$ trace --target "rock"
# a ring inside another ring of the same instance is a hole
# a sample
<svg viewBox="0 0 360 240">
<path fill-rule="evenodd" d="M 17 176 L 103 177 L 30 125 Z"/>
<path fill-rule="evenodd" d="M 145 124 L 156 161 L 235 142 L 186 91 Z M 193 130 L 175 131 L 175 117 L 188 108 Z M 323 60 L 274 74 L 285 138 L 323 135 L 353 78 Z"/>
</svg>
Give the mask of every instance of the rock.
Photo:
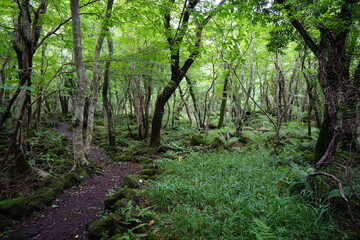
<svg viewBox="0 0 360 240">
<path fill-rule="evenodd" d="M 9 227 L 13 225 L 13 221 L 12 223 L 11 219 L 8 218 L 2 214 L 0 214 L 0 230 L 2 230 L 7 227 Z"/>
<path fill-rule="evenodd" d="M 136 193 L 134 189 L 127 187 L 123 187 L 113 194 L 110 195 L 104 200 L 105 210 L 109 210 L 114 209 L 113 206 L 117 201 L 124 199 L 127 201 L 133 197 Z"/>
<path fill-rule="evenodd" d="M 130 188 L 139 188 L 140 186 L 139 180 L 137 176 L 132 174 L 130 175 L 126 175 L 123 180 L 123 186 L 126 186 Z"/>
<path fill-rule="evenodd" d="M 115 210 L 119 210 L 124 207 L 126 207 L 129 201 L 129 199 L 123 198 L 115 202 L 115 204 L 113 204 L 111 208 Z"/>
<path fill-rule="evenodd" d="M 49 188 L 44 188 L 38 192 L 33 196 L 26 200 L 26 205 L 27 209 L 29 212 L 42 210 L 46 205 L 54 199 L 56 198 L 57 193 L 51 189 Z"/>
<path fill-rule="evenodd" d="M 81 182 L 82 178 L 78 176 L 78 174 L 76 172 L 72 172 L 68 174 L 64 177 L 64 188 L 68 188 L 73 186 Z"/>
<path fill-rule="evenodd" d="M 142 175 L 144 175 L 153 176 L 157 174 L 157 170 L 155 169 L 142 169 L 140 173 Z"/>
<path fill-rule="evenodd" d="M 14 198 L 16 199 L 12 199 L 1 201 L 0 204 L 0 213 L 12 218 L 18 219 L 25 215 L 24 199 L 20 198 Z"/>
<path fill-rule="evenodd" d="M 201 144 L 205 144 L 205 140 L 204 136 L 200 134 L 195 134 L 197 135 L 194 135 L 191 137 L 190 144 L 194 146 L 201 145 Z"/>
<path fill-rule="evenodd" d="M 111 215 L 109 215 L 102 218 L 96 220 L 90 223 L 88 227 L 88 233 L 90 237 L 97 239 L 99 239 L 103 237 L 110 232 L 110 231 L 113 227 L 113 220 L 111 217 Z"/>
<path fill-rule="evenodd" d="M 107 196 L 108 197 L 104 200 L 105 210 L 109 210 L 113 208 L 111 207 L 118 201 L 126 197 L 125 192 L 123 189 L 120 189 L 120 190 L 111 195 Z"/>
</svg>

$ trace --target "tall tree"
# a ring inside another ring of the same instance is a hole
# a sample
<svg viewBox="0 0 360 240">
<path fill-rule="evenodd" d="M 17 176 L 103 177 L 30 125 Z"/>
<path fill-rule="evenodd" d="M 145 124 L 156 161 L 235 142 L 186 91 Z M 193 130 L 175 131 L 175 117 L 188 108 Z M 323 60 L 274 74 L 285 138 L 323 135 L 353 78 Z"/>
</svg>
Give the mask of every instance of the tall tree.
<svg viewBox="0 0 360 240">
<path fill-rule="evenodd" d="M 93 88 L 92 90 L 92 94 L 90 98 L 89 106 L 86 132 L 85 147 L 86 152 L 88 153 L 92 142 L 93 132 L 94 117 L 98 95 L 100 84 L 100 52 L 107 32 L 109 35 L 109 22 L 113 6 L 114 0 L 108 0 L 106 10 L 105 17 L 103 21 L 97 41 L 94 53 L 93 77 L 92 84 Z"/>
<path fill-rule="evenodd" d="M 318 60 L 318 79 L 325 97 L 325 103 L 326 107 L 324 116 L 324 120 L 321 128 L 315 150 L 315 161 L 317 161 L 315 168 L 318 169 L 326 162 L 330 161 L 331 156 L 336 147 L 339 140 L 342 139 L 348 150 L 353 150 L 357 147 L 355 143 L 356 135 L 359 122 L 356 118 L 360 96 L 360 62 L 354 53 L 357 42 L 358 34 L 358 26 L 354 25 L 360 20 L 360 5 L 358 1 L 354 0 L 328 1 L 315 1 L 311 5 L 309 2 L 295 1 L 291 1 L 281 0 L 277 0 L 281 8 L 286 9 L 292 25 L 297 31 Z M 312 26 L 306 27 L 300 20 L 299 16 L 306 17 L 313 17 Z M 316 28 L 318 34 L 317 38 L 310 34 L 310 27 Z M 314 9 L 314 12 L 304 11 L 300 9 Z M 355 65 L 353 70 L 351 65 Z M 309 3 L 312 7 L 308 8 Z"/>
<path fill-rule="evenodd" d="M 150 141 L 150 146 L 158 146 L 160 143 L 160 135 L 162 123 L 162 119 L 164 114 L 164 108 L 169 99 L 173 94 L 186 74 L 200 52 L 200 46 L 202 38 L 202 32 L 207 23 L 209 22 L 220 6 L 224 4 L 225 0 L 221 1 L 215 9 L 209 11 L 206 15 L 202 16 L 202 20 L 197 24 L 194 36 L 195 40 L 194 46 L 190 49 L 190 53 L 188 57 L 181 66 L 181 48 L 184 38 L 188 31 L 190 23 L 190 17 L 196 14 L 196 6 L 199 4 L 200 0 L 191 0 L 183 2 L 184 3 L 180 17 L 178 26 L 175 30 L 172 24 L 172 16 L 170 8 L 166 7 L 164 10 L 164 25 L 166 38 L 170 52 L 170 56 L 171 78 L 167 85 L 157 97 L 152 121 L 152 125 Z M 175 0 L 169 0 L 169 3 L 174 4 Z"/>
<path fill-rule="evenodd" d="M 79 5 L 79 0 L 71 0 L 70 2 L 72 21 L 73 42 L 74 48 L 74 55 L 77 74 L 77 86 L 78 88 L 75 94 L 73 106 L 73 142 L 74 160 L 74 164 L 73 169 L 77 168 L 76 167 L 88 164 L 88 162 L 85 156 L 85 148 L 83 138 L 83 128 L 84 110 L 86 93 L 88 88 L 88 78 L 86 74 L 86 71 L 83 60 L 81 33 Z"/>
</svg>

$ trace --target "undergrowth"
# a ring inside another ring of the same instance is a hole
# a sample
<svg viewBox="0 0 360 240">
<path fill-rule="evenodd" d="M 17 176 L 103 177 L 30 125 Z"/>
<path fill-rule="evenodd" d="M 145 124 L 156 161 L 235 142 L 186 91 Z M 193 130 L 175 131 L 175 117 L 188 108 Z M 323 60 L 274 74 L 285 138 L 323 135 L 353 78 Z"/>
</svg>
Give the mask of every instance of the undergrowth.
<svg viewBox="0 0 360 240">
<path fill-rule="evenodd" d="M 301 166 L 283 156 L 274 156 L 268 149 L 254 150 L 245 147 L 242 151 L 212 154 L 205 154 L 192 153 L 188 157 L 175 160 L 166 159 L 156 160 L 163 172 L 162 177 L 148 186 L 144 194 L 160 215 L 156 231 L 167 239 L 310 239 L 352 239 L 350 233 L 340 228 L 335 219 L 329 204 L 323 201 L 313 201 L 311 188 L 306 187 L 305 177 L 310 166 Z"/>
</svg>

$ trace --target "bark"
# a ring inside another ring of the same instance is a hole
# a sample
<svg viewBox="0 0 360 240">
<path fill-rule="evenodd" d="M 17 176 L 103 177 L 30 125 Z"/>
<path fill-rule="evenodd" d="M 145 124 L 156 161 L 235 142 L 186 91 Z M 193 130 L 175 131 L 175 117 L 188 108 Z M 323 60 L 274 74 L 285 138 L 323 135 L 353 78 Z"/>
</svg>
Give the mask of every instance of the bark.
<svg viewBox="0 0 360 240">
<path fill-rule="evenodd" d="M 186 94 L 185 92 L 184 94 L 180 86 L 179 87 L 179 94 L 182 101 L 185 107 L 186 112 L 189 120 L 189 127 L 193 126 L 192 125 L 192 118 L 189 107 L 187 103 L 187 101 L 190 96 L 189 94 L 185 100 L 184 97 Z M 180 114 L 180 111 L 179 112 Z"/>
<path fill-rule="evenodd" d="M 201 112 L 198 106 L 197 99 L 197 98 L 194 92 L 194 88 L 193 83 L 187 74 L 186 76 L 185 74 L 185 78 L 187 82 L 189 87 L 189 91 L 191 98 L 193 102 L 194 109 L 194 113 L 195 119 L 197 123 L 198 128 L 204 128 L 204 123 L 202 120 Z"/>
<path fill-rule="evenodd" d="M 353 0 L 348 0 L 344 1 L 340 8 L 340 11 L 336 12 L 336 19 L 341 28 L 335 30 L 326 28 L 320 24 L 318 28 L 320 32 L 320 43 L 316 44 L 303 26 L 299 20 L 295 19 L 292 15 L 291 5 L 287 4 L 285 0 L 277 0 L 278 3 L 285 4 L 284 8 L 288 9 L 289 14 L 292 18 L 291 23 L 301 36 L 306 44 L 311 50 L 317 58 L 319 63 L 318 72 L 318 79 L 325 97 L 326 112 L 324 121 L 329 121 L 329 125 L 331 130 L 332 140 L 335 135 L 339 135 L 339 139 L 345 143 L 347 150 L 352 150 L 354 146 L 353 141 L 356 137 L 357 129 L 359 122 L 356 118 L 357 106 L 360 100 L 359 80 L 356 72 L 351 78 L 350 73 L 350 66 L 351 58 L 353 54 L 351 46 L 347 46 L 348 40 L 352 25 L 356 17 L 353 5 L 357 2 Z M 330 140 L 321 143 L 320 134 L 316 145 L 324 145 L 323 149 L 336 148 L 337 141 L 332 145 Z M 323 152 L 316 147 L 315 156 L 328 154 L 327 159 L 331 159 L 331 154 L 335 151 L 329 151 Z M 326 126 L 321 127 L 326 129 Z"/>
<path fill-rule="evenodd" d="M 133 102 L 134 106 L 134 110 L 136 117 L 136 121 L 138 132 L 138 138 L 141 140 L 145 139 L 147 135 L 145 123 L 146 122 L 145 115 L 145 97 L 141 89 L 141 84 L 140 80 L 137 76 L 133 76 L 131 79 L 132 91 L 132 95 L 134 100 Z"/>
<path fill-rule="evenodd" d="M 27 138 L 30 131 L 31 109 L 31 98 L 30 89 L 23 90 L 22 86 L 31 87 L 31 78 L 33 62 L 33 56 L 36 50 L 42 28 L 39 24 L 40 21 L 47 8 L 47 0 L 42 0 L 37 9 L 34 9 L 29 0 L 17 1 L 19 12 L 18 17 L 14 24 L 14 34 L 13 47 L 15 51 L 17 59 L 19 72 L 18 74 L 19 82 L 19 87 L 9 101 L 5 109 L 5 111 L 0 114 L 0 128 L 11 115 L 11 110 L 21 92 L 24 92 L 24 98 L 20 100 L 21 107 L 20 113 L 14 124 L 15 126 L 7 153 L 3 157 L 2 166 L 6 163 L 10 154 L 13 153 L 15 162 L 19 170 L 29 169 L 29 163 L 24 159 L 25 155 L 22 153 L 27 150 Z"/>
<path fill-rule="evenodd" d="M 108 137 L 110 146 L 115 146 L 114 128 L 112 116 L 112 110 L 110 102 L 108 98 L 109 88 L 109 80 L 111 61 L 107 61 L 105 65 L 104 78 L 104 80 L 102 92 L 103 103 L 104 113 L 104 117 L 106 133 L 107 137 Z M 113 43 L 112 38 L 109 31 L 109 35 L 107 39 L 109 55 L 111 58 L 114 54 Z"/>
<path fill-rule="evenodd" d="M 92 94 L 90 97 L 89 104 L 87 121 L 86 130 L 85 149 L 86 153 L 89 153 L 92 141 L 93 135 L 94 121 L 96 106 L 100 85 L 100 52 L 102 48 L 105 37 L 106 32 L 108 33 L 107 21 L 110 19 L 114 0 L 108 0 L 106 9 L 105 20 L 102 24 L 99 35 L 96 45 L 94 53 L 93 74 L 92 86 L 93 86 L 92 90 Z"/>
<path fill-rule="evenodd" d="M 88 164 L 88 162 L 85 156 L 85 148 L 83 140 L 83 126 L 84 114 L 85 98 L 88 86 L 88 79 L 86 73 L 85 67 L 83 61 L 82 51 L 81 32 L 80 23 L 79 4 L 79 0 L 72 0 L 70 1 L 72 20 L 73 43 L 74 45 L 74 55 L 78 81 L 77 83 L 78 89 L 75 94 L 74 98 L 73 111 L 73 141 L 74 161 L 74 165 L 73 169 L 80 166 Z"/>
<path fill-rule="evenodd" d="M 187 31 L 190 17 L 199 1 L 200 0 L 190 0 L 187 6 L 185 2 L 181 19 L 180 20 L 179 26 L 176 31 L 174 36 L 170 36 L 173 31 L 171 24 L 171 19 L 170 10 L 166 8 L 166 12 L 164 16 L 166 36 L 170 52 L 171 78 L 167 85 L 157 98 L 153 115 L 150 142 L 150 146 L 160 146 L 160 136 L 162 123 L 162 119 L 164 114 L 164 108 L 169 99 L 170 98 L 193 63 L 195 59 L 199 54 L 202 37 L 202 33 L 203 29 L 213 16 L 216 11 L 211 11 L 208 15 L 198 26 L 196 30 L 195 37 L 196 38 L 194 46 L 189 56 L 181 67 L 180 64 L 180 46 Z M 226 1 L 220 1 L 219 6 L 223 4 Z"/>
<path fill-rule="evenodd" d="M 227 98 L 229 79 L 229 74 L 228 74 L 225 79 L 224 82 L 222 94 L 220 110 L 219 119 L 217 128 L 219 129 L 222 128 L 224 120 L 226 109 Z"/>
</svg>

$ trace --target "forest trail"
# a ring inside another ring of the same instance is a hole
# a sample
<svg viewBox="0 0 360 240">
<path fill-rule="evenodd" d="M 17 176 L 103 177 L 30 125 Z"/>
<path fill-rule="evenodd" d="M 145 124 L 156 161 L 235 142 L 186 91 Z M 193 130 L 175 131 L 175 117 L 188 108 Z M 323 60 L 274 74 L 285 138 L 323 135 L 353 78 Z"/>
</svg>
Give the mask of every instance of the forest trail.
<svg viewBox="0 0 360 240">
<path fill-rule="evenodd" d="M 140 171 L 140 164 L 126 162 L 118 163 L 113 162 L 106 154 L 105 150 L 92 144 L 89 156 L 90 160 L 99 164 L 103 169 L 103 174 L 90 177 L 77 186 L 67 189 L 61 194 L 48 206 L 37 214 L 26 218 L 18 223 L 13 229 L 14 231 L 10 239 L 16 239 L 23 240 L 27 239 L 46 240 L 88 239 L 86 231 L 87 224 L 92 220 L 98 217 L 99 212 L 104 209 L 103 202 L 109 190 L 121 187 L 123 177 L 128 174 L 135 174 Z M 64 123 L 60 123 L 56 131 L 72 140 L 72 133 L 68 130 L 69 125 Z"/>
</svg>

